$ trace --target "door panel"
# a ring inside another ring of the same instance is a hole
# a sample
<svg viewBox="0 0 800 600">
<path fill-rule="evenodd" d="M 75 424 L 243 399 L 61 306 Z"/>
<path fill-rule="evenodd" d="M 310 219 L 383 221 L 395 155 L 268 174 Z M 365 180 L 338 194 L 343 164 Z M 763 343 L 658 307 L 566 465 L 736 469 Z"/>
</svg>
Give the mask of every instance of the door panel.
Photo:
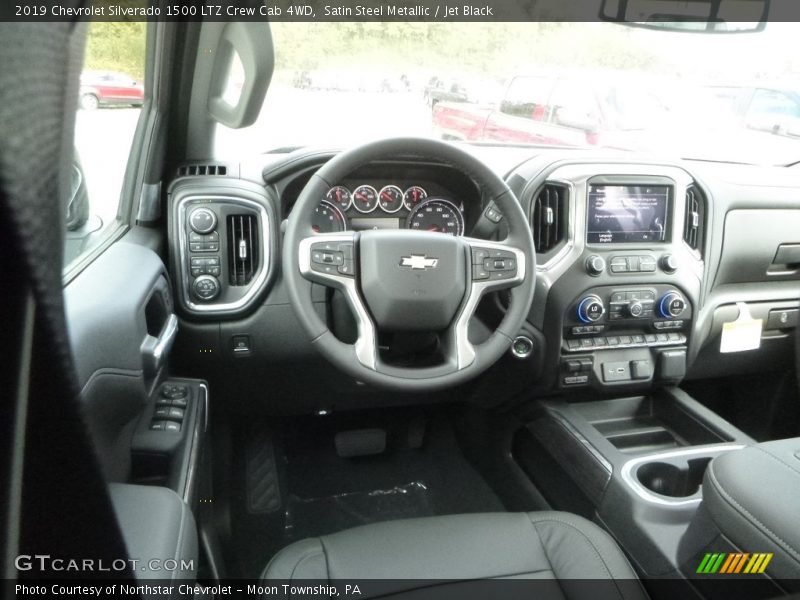
<svg viewBox="0 0 800 600">
<path fill-rule="evenodd" d="M 145 247 L 132 243 L 121 241 L 112 246 L 88 267 L 65 288 L 66 318 L 86 418 L 105 472 L 111 481 L 127 481 L 130 471 L 130 452 L 133 430 L 156 380 L 161 361 L 156 365 L 152 353 L 174 308 L 165 267 L 156 253 Z M 169 354 L 166 347 L 161 356 Z"/>
</svg>

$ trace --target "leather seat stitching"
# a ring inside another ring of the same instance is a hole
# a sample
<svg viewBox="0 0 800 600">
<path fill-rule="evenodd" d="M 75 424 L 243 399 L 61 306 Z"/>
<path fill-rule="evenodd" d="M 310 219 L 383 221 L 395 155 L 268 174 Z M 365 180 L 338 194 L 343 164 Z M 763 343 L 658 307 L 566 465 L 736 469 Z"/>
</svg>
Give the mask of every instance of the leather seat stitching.
<svg viewBox="0 0 800 600">
<path fill-rule="evenodd" d="M 529 519 L 537 532 L 538 535 L 537 523 L 548 522 L 556 522 L 569 527 L 579 534 L 593 550 L 610 580 L 614 582 L 615 587 L 620 598 L 624 598 L 612 575 L 608 566 L 597 548 L 587 535 L 580 529 L 573 524 L 562 520 L 551 517 L 544 519 L 534 521 L 532 517 L 528 515 Z M 545 550 L 546 555 L 547 553 L 547 546 L 543 543 L 542 545 Z"/>
<path fill-rule="evenodd" d="M 744 518 L 743 515 L 745 515 L 765 532 L 781 545 L 796 559 L 800 561 L 800 553 L 790 544 L 771 530 L 739 503 L 723 489 L 716 476 L 713 469 L 713 460 L 708 467 L 709 480 L 712 484 L 714 491 L 718 493 L 721 498 L 741 513 L 740 517 Z"/>
</svg>

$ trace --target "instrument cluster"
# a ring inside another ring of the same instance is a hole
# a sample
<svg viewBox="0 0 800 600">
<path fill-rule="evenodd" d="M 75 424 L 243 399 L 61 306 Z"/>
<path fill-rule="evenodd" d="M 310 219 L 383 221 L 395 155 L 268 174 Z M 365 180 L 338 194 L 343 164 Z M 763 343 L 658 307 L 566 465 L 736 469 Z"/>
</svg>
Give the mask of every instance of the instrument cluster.
<svg viewBox="0 0 800 600">
<path fill-rule="evenodd" d="M 430 195 L 423 185 L 414 184 L 403 186 L 391 183 L 378 187 L 368 183 L 359 183 L 355 185 L 336 185 L 329 189 L 315 209 L 312 224 L 313 232 L 322 233 L 338 232 L 347 230 L 390 229 L 406 228 L 415 230 L 439 232 L 459 236 L 464 234 L 465 224 L 463 205 L 458 205 L 447 197 Z"/>
</svg>

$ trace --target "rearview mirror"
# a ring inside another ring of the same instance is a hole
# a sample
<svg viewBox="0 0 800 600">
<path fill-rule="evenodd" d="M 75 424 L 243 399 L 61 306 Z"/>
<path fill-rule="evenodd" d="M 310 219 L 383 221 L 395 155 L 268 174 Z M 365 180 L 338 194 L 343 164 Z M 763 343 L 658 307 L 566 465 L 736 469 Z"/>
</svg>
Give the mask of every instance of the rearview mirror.
<svg viewBox="0 0 800 600">
<path fill-rule="evenodd" d="M 770 0 L 603 0 L 600 16 L 602 20 L 622 23 L 632 26 L 667 31 L 711 33 L 746 33 L 764 30 L 769 12 Z"/>
</svg>

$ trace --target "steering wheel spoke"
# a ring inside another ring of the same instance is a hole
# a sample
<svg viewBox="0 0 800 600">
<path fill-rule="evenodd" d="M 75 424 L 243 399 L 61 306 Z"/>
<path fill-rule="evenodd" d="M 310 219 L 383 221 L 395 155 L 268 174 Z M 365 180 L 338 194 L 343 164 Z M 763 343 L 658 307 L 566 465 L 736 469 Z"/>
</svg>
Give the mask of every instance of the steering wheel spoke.
<svg viewBox="0 0 800 600">
<path fill-rule="evenodd" d="M 474 362 L 476 354 L 475 348 L 469 339 L 469 324 L 482 298 L 486 293 L 514 287 L 519 285 L 525 280 L 527 267 L 524 252 L 520 249 L 508 244 L 466 237 L 462 239 L 468 244 L 471 257 L 470 283 L 467 296 L 460 312 L 447 335 L 446 346 L 459 370 L 466 368 Z"/>
<path fill-rule="evenodd" d="M 356 258 L 356 241 L 354 232 L 314 235 L 301 240 L 298 253 L 300 272 L 307 280 L 340 290 L 345 296 L 355 317 L 357 326 L 357 339 L 354 345 L 356 357 L 363 366 L 375 370 L 377 366 L 377 330 L 358 291 L 357 281 L 358 265 Z"/>
</svg>

